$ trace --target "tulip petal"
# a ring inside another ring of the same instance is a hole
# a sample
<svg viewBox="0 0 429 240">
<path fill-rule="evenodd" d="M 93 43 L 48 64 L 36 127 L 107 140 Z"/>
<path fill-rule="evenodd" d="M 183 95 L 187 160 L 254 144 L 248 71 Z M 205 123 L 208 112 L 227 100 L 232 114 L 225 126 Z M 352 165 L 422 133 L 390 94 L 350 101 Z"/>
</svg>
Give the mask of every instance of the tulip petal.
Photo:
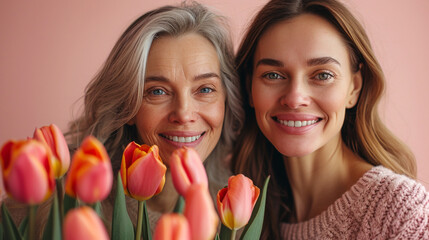
<svg viewBox="0 0 429 240">
<path fill-rule="evenodd" d="M 165 165 L 154 157 L 154 153 L 150 152 L 145 156 L 141 158 L 136 160 L 129 168 L 127 174 L 128 180 L 128 184 L 127 188 L 132 197 L 140 201 L 146 200 L 150 198 L 158 192 L 160 185 L 164 180 L 166 169 Z"/>
<path fill-rule="evenodd" d="M 102 163 L 95 166 L 93 166 L 86 171 L 81 174 L 78 178 L 78 183 L 76 186 L 76 195 L 82 200 L 87 203 L 93 203 L 98 201 L 101 199 L 105 199 L 110 192 L 112 186 L 113 180 L 112 171 L 110 165 L 106 163 Z"/>
<path fill-rule="evenodd" d="M 166 214 L 161 217 L 158 222 L 156 226 L 154 236 L 154 240 L 190 240 L 190 234 L 189 225 L 187 219 L 183 215 L 175 214 Z"/>
<path fill-rule="evenodd" d="M 112 172 L 110 160 L 104 147 L 95 137 L 89 136 L 82 143 L 79 149 L 75 152 L 69 172 L 66 179 L 65 188 L 67 194 L 73 197 L 77 197 L 85 202 L 90 203 L 103 200 L 108 194 L 110 192 L 113 180 L 113 172 Z"/>
<path fill-rule="evenodd" d="M 5 183 L 6 188 L 15 199 L 24 203 L 33 204 L 39 203 L 46 199 L 48 192 L 49 194 L 48 180 L 47 182 L 48 177 L 45 169 L 39 160 L 34 156 L 23 153 L 16 158 L 14 162 L 14 166 L 8 174 L 7 179 Z"/>
<path fill-rule="evenodd" d="M 218 192 L 217 199 L 218 212 L 224 225 L 231 229 L 239 229 L 247 224 L 251 216 L 254 206 L 259 195 L 259 188 L 253 185 L 253 182 L 248 178 L 241 174 L 230 177 L 228 181 L 228 187 L 222 189 Z"/>
<path fill-rule="evenodd" d="M 108 240 L 109 238 L 105 228 L 101 220 L 95 212 L 95 211 L 90 208 L 85 206 L 77 209 L 70 210 L 64 219 L 63 236 L 65 240 L 79 240 L 83 239 L 102 240 Z"/>
<path fill-rule="evenodd" d="M 193 184 L 188 190 L 185 199 L 185 204 L 184 215 L 188 220 L 191 232 L 192 239 L 199 239 L 204 240 L 213 239 L 216 233 L 218 222 L 219 221 L 216 213 L 208 190 L 204 185 L 200 184 Z"/>
<path fill-rule="evenodd" d="M 191 148 L 184 147 L 178 149 L 173 152 L 170 158 L 170 166 L 173 183 L 176 189 L 180 195 L 185 196 L 188 188 L 193 184 L 202 184 L 208 187 L 208 180 L 206 172 L 203 164 L 198 154 L 195 150 Z"/>
</svg>

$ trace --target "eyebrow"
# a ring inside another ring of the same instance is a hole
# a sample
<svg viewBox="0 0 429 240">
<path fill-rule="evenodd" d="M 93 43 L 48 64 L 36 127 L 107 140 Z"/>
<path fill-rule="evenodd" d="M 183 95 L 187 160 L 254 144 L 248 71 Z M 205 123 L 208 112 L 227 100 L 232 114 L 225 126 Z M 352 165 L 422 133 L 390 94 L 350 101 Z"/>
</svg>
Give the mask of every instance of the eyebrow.
<svg viewBox="0 0 429 240">
<path fill-rule="evenodd" d="M 194 80 L 199 80 L 211 78 L 216 78 L 220 79 L 220 77 L 218 74 L 211 72 L 207 73 L 205 73 L 198 75 L 194 77 Z M 168 78 L 162 76 L 158 76 L 154 75 L 156 76 L 149 76 L 145 78 L 145 82 L 167 82 L 169 81 Z"/>
<path fill-rule="evenodd" d="M 336 64 L 340 66 L 342 65 L 335 59 L 331 57 L 321 57 L 319 58 L 313 58 L 308 60 L 307 63 L 308 66 L 314 66 L 327 64 L 332 63 Z M 284 63 L 278 60 L 267 58 L 263 58 L 265 59 L 261 59 L 257 62 L 255 67 L 257 67 L 260 65 L 265 65 L 277 67 L 284 67 Z"/>
<path fill-rule="evenodd" d="M 338 65 L 341 66 L 340 62 L 335 59 L 331 57 L 319 57 L 321 58 L 316 58 L 310 59 L 307 61 L 307 65 L 310 66 L 322 65 L 327 64 L 333 63 Z"/>
</svg>

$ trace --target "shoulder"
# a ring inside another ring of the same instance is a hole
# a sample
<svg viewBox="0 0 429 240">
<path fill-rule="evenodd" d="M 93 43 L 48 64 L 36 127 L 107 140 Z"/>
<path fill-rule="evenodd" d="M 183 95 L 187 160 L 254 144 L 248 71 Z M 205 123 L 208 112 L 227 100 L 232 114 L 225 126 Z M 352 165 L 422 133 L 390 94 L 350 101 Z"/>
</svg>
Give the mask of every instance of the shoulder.
<svg viewBox="0 0 429 240">
<path fill-rule="evenodd" d="M 358 184 L 362 191 L 361 192 L 362 215 L 364 219 L 363 223 L 363 229 L 371 229 L 373 237 L 379 236 L 394 237 L 417 237 L 418 240 L 423 236 L 429 237 L 429 194 L 426 190 L 423 185 L 403 175 L 398 174 L 382 166 L 377 166 L 369 171 L 359 180 Z"/>
</svg>

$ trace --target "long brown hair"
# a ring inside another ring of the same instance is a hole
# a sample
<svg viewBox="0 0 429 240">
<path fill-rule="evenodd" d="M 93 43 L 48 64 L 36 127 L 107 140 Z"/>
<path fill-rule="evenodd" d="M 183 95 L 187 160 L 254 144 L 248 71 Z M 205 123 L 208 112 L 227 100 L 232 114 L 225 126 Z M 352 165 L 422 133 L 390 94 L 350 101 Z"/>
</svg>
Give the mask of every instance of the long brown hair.
<svg viewBox="0 0 429 240">
<path fill-rule="evenodd" d="M 333 25 L 342 36 L 348 47 L 352 67 L 356 72 L 360 68 L 363 80 L 363 84 L 358 103 L 352 108 L 347 110 L 345 120 L 341 131 L 342 139 L 349 148 L 372 165 L 382 165 L 396 172 L 414 178 L 416 174 L 415 159 L 409 148 L 393 135 L 381 121 L 378 112 L 378 105 L 385 88 L 385 78 L 382 70 L 376 58 L 364 29 L 347 8 L 341 3 L 335 0 L 272 0 L 265 5 L 254 18 L 243 39 L 236 56 L 236 62 L 238 73 L 240 78 L 246 119 L 243 127 L 244 131 L 239 136 L 232 161 L 232 169 L 234 173 L 243 173 L 252 178 L 258 186 L 262 186 L 264 179 L 270 174 L 271 178 L 267 199 L 267 207 L 263 230 L 262 239 L 280 239 L 280 222 L 287 222 L 293 213 L 294 206 L 292 194 L 283 162 L 283 157 L 264 136 L 257 126 L 254 109 L 249 105 L 249 100 L 253 67 L 253 61 L 255 50 L 259 40 L 268 28 L 279 22 L 293 18 L 304 13 L 317 15 L 325 19 Z"/>
</svg>

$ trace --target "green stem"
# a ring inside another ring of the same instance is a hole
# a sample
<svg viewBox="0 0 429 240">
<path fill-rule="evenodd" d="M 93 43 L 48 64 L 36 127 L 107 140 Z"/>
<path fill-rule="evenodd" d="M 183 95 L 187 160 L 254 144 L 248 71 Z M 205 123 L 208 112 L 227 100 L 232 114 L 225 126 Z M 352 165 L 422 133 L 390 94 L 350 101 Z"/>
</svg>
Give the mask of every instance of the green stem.
<svg viewBox="0 0 429 240">
<path fill-rule="evenodd" d="M 30 205 L 29 208 L 29 222 L 28 237 L 27 239 L 31 240 L 36 239 L 35 234 L 35 229 L 36 217 L 37 205 Z"/>
<path fill-rule="evenodd" d="M 56 179 L 56 187 L 58 200 L 60 216 L 60 221 L 61 227 L 64 217 L 64 198 L 63 191 L 62 178 L 58 178 L 60 179 Z"/>
<path fill-rule="evenodd" d="M 234 240 L 235 240 L 236 236 L 237 229 L 236 231 L 236 229 L 232 229 L 234 230 L 231 230 L 231 238 L 229 239 Z"/>
<path fill-rule="evenodd" d="M 141 239 L 142 228 L 143 216 L 145 201 L 138 201 L 138 217 L 137 221 L 136 238 L 134 239 L 139 240 Z"/>
</svg>

